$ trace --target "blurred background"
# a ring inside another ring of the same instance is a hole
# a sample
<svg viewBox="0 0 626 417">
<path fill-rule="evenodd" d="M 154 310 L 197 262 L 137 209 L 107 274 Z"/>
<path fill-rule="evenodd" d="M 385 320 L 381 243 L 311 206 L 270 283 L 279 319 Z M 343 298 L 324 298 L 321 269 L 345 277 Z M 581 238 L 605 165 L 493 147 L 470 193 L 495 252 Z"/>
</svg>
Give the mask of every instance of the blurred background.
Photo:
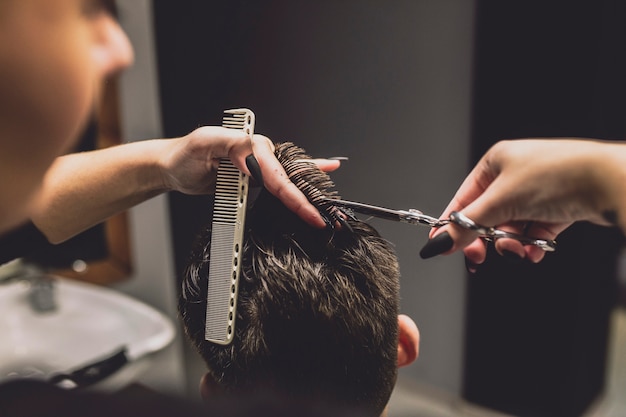
<svg viewBox="0 0 626 417">
<path fill-rule="evenodd" d="M 626 48 L 626 4 L 618 0 L 315 0 L 200 0 L 118 0 L 121 22 L 135 46 L 136 64 L 119 79 L 120 132 L 124 141 L 185 135 L 200 125 L 220 125 L 223 109 L 246 106 L 256 112 L 256 131 L 276 141 L 293 141 L 316 157 L 349 156 L 332 178 L 343 198 L 394 208 L 416 208 L 435 216 L 442 211 L 473 164 L 497 140 L 526 137 L 584 137 L 623 141 L 626 131 Z M 383 236 L 395 244 L 402 268 L 401 311 L 416 320 L 422 337 L 419 361 L 402 371 L 389 415 L 422 416 L 504 415 L 526 417 L 624 416 L 626 409 L 619 404 L 619 367 L 622 327 L 622 236 L 615 231 L 580 223 L 561 236 L 558 249 L 540 264 L 514 263 L 493 253 L 475 275 L 467 274 L 461 254 L 421 261 L 417 253 L 427 240 L 428 229 L 372 220 Z M 172 194 L 151 200 L 129 211 L 128 220 L 132 272 L 114 287 L 159 309 L 174 319 L 178 283 L 197 230 L 211 219 L 211 198 Z M 174 342 L 139 380 L 152 388 L 194 398 L 204 367 L 179 334 Z"/>
</svg>

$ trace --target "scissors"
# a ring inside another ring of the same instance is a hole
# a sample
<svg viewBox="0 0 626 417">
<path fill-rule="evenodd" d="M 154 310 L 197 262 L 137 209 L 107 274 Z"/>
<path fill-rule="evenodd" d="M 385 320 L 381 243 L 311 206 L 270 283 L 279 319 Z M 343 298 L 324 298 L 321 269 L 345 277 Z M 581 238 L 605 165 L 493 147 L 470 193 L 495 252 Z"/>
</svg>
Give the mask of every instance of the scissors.
<svg viewBox="0 0 626 417">
<path fill-rule="evenodd" d="M 451 212 L 448 219 L 440 219 L 427 215 L 416 209 L 400 210 L 394 210 L 382 207 L 338 199 L 324 198 L 325 202 L 330 205 L 346 209 L 341 211 L 352 217 L 354 212 L 379 218 L 417 225 L 425 225 L 431 227 L 440 227 L 452 223 L 460 226 L 466 229 L 477 232 L 481 238 L 487 241 L 493 241 L 503 238 L 515 239 L 524 245 L 533 245 L 538 247 L 545 251 L 550 252 L 555 251 L 556 247 L 556 240 L 534 238 L 490 227 L 479 225 L 463 214 L 457 211 Z"/>
</svg>

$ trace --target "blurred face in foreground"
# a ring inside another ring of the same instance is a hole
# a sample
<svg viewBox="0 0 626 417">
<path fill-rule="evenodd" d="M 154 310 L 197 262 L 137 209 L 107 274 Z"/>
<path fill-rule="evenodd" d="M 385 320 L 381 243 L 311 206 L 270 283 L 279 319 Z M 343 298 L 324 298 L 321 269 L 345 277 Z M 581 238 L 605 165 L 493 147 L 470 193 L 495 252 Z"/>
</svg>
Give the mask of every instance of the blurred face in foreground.
<svg viewBox="0 0 626 417">
<path fill-rule="evenodd" d="M 128 39 L 114 18 L 112 1 L 100 0 L 0 0 L 0 234 L 27 219 L 44 175 L 53 160 L 76 142 L 91 114 L 105 77 L 131 64 L 133 59 L 133 51 Z"/>
</svg>

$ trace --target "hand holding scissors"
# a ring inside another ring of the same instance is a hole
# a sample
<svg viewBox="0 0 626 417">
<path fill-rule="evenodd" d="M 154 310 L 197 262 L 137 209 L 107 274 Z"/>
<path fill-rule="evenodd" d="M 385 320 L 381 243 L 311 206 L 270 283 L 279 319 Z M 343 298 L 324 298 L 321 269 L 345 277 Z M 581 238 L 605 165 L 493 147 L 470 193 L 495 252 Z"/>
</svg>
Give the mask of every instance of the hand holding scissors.
<svg viewBox="0 0 626 417">
<path fill-rule="evenodd" d="M 431 227 L 440 227 L 452 223 L 474 232 L 478 233 L 479 237 L 487 241 L 493 241 L 503 238 L 515 239 L 523 245 L 533 245 L 538 247 L 544 251 L 549 252 L 556 250 L 556 241 L 549 239 L 540 239 L 509 232 L 492 227 L 483 226 L 476 223 L 460 212 L 455 211 L 451 212 L 448 219 L 440 219 L 424 214 L 418 209 L 397 210 L 356 202 L 337 199 L 326 199 L 329 204 L 341 208 L 344 213 L 353 217 L 353 212 L 373 216 L 379 218 L 417 225 L 423 225 Z"/>
</svg>

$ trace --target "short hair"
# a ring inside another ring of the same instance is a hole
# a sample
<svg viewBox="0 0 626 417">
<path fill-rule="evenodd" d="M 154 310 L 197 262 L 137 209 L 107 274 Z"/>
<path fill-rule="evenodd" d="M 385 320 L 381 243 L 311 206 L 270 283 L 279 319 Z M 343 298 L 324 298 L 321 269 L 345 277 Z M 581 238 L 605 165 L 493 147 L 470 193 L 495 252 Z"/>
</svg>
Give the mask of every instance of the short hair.
<svg viewBox="0 0 626 417">
<path fill-rule="evenodd" d="M 219 345 L 205 340 L 205 320 L 211 233 L 210 226 L 203 231 L 197 240 L 184 276 L 179 308 L 186 333 L 208 366 L 208 372 L 227 393 L 234 394 L 255 392 L 268 389 L 291 398 L 300 398 L 348 407 L 360 407 L 376 416 L 383 412 L 397 379 L 397 361 L 399 290 L 399 266 L 392 245 L 367 223 L 350 219 L 349 227 L 316 229 L 306 224 L 264 189 L 248 210 L 246 220 L 234 339 L 230 345 Z"/>
</svg>

